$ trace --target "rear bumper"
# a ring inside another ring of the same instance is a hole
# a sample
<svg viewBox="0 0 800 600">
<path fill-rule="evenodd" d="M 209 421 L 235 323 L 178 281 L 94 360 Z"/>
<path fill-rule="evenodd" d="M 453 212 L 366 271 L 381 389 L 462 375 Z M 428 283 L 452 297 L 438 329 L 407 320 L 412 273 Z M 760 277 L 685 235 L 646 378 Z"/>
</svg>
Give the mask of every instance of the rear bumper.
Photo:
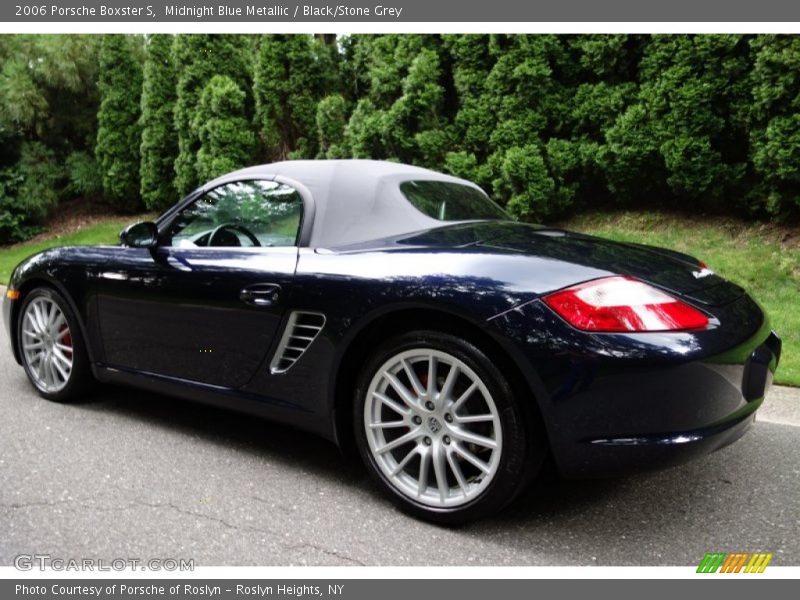
<svg viewBox="0 0 800 600">
<path fill-rule="evenodd" d="M 712 427 L 666 434 L 635 437 L 594 440 L 588 441 L 589 448 L 581 448 L 576 452 L 561 457 L 560 466 L 563 475 L 572 478 L 591 478 L 610 477 L 638 472 L 665 468 L 684 463 L 724 447 L 736 441 L 746 433 L 755 419 L 755 408 L 762 403 L 758 401 L 751 412 Z"/>
<path fill-rule="evenodd" d="M 781 348 L 780 340 L 774 332 L 769 332 L 766 338 L 756 345 L 741 364 L 727 364 L 725 355 L 704 361 L 631 375 L 627 384 L 619 380 L 616 386 L 594 396 L 595 407 L 606 406 L 604 411 L 591 410 L 584 405 L 581 418 L 573 412 L 563 418 L 584 425 L 572 429 L 573 434 L 562 439 L 556 459 L 564 476 L 575 478 L 606 477 L 673 466 L 719 449 L 737 440 L 748 430 L 772 383 L 773 374 L 779 360 Z"/>
<path fill-rule="evenodd" d="M 671 466 L 713 451 L 733 442 L 747 431 L 772 382 L 772 377 L 780 358 L 781 344 L 761 310 L 753 301 L 746 297 L 730 307 L 739 322 L 726 319 L 729 328 L 711 332 L 619 337 L 578 341 L 564 336 L 568 351 L 542 356 L 530 341 L 523 349 L 529 369 L 528 376 L 545 424 L 555 462 L 563 476 L 571 478 L 607 477 Z M 738 341 L 730 328 L 739 327 Z"/>
</svg>

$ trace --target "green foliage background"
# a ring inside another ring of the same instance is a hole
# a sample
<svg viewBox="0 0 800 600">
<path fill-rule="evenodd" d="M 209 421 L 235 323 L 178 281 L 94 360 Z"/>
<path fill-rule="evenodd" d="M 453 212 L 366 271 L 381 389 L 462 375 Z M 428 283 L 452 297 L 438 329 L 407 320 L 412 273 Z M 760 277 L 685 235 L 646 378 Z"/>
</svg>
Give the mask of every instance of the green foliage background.
<svg viewBox="0 0 800 600">
<path fill-rule="evenodd" d="M 207 180 L 240 167 L 248 161 L 253 154 L 255 143 L 255 137 L 244 114 L 246 95 L 232 79 L 224 75 L 214 75 L 201 92 L 200 102 L 190 126 L 199 143 L 194 169 L 200 181 Z"/>
<path fill-rule="evenodd" d="M 122 35 L 105 35 L 100 43 L 99 78 L 100 104 L 98 114 L 98 131 L 95 152 L 101 176 L 104 198 L 118 210 L 133 212 L 140 207 L 139 189 L 141 129 L 139 124 L 142 81 L 141 61 L 137 54 L 139 39 Z"/>
<path fill-rule="evenodd" d="M 172 52 L 173 36 L 163 34 L 150 36 L 143 71 L 143 85 L 141 95 L 141 119 L 142 135 L 140 149 L 140 192 L 143 205 L 150 210 L 166 209 L 178 200 L 177 190 L 174 184 L 174 167 L 178 152 L 178 138 L 174 121 L 177 80 L 177 73 Z"/>
<path fill-rule="evenodd" d="M 148 36 L 24 35 L 0 37 L 0 244 L 32 236 L 58 202 L 76 197 L 101 199 L 121 212 L 165 208 L 206 179 L 238 167 L 284 159 L 364 157 L 402 161 L 448 172 L 476 181 L 520 219 L 547 221 L 588 209 L 654 208 L 689 213 L 716 213 L 768 220 L 793 220 L 800 216 L 800 37 L 763 35 L 391 35 L 160 35 Z"/>
</svg>

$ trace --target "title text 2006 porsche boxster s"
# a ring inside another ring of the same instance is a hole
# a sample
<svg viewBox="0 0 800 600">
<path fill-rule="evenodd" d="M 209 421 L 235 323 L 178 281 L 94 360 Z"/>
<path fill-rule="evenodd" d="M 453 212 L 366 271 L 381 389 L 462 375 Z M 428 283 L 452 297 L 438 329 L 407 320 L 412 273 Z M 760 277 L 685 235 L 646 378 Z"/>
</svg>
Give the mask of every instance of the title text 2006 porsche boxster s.
<svg viewBox="0 0 800 600">
<path fill-rule="evenodd" d="M 3 310 L 14 353 L 42 397 L 62 401 L 80 396 L 92 380 L 122 383 L 246 411 L 318 433 L 343 445 L 354 442 L 374 479 L 400 507 L 424 518 L 448 523 L 476 518 L 502 508 L 537 474 L 548 454 L 565 477 L 593 477 L 677 463 L 728 444 L 745 433 L 762 401 L 780 357 L 780 343 L 761 308 L 740 288 L 716 275 L 698 260 L 674 251 L 623 243 L 513 221 L 473 183 L 416 167 L 377 161 L 291 161 L 248 168 L 217 179 L 195 191 L 153 223 L 139 223 L 123 231 L 120 246 L 56 248 L 28 258 L 13 272 Z"/>
</svg>

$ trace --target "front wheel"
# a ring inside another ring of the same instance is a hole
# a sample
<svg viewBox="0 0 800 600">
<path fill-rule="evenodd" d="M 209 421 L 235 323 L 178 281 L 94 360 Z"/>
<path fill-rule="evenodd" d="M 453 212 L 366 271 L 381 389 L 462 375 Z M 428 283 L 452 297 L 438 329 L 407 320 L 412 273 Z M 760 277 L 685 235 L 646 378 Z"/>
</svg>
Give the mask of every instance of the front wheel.
<svg viewBox="0 0 800 600">
<path fill-rule="evenodd" d="M 388 341 L 362 371 L 356 392 L 354 422 L 359 451 L 372 476 L 401 508 L 419 517 L 439 523 L 457 523 L 476 519 L 499 510 L 512 499 L 540 468 L 546 447 L 543 437 L 518 404 L 508 380 L 480 349 L 463 339 L 442 332 L 425 331 L 405 334 Z"/>
<path fill-rule="evenodd" d="M 24 368 L 29 379 L 41 396 L 50 400 L 63 402 L 77 398 L 85 392 L 92 378 L 82 335 L 76 317 L 65 299 L 57 292 L 49 288 L 36 288 L 27 295 L 19 313 L 17 338 Z"/>
</svg>

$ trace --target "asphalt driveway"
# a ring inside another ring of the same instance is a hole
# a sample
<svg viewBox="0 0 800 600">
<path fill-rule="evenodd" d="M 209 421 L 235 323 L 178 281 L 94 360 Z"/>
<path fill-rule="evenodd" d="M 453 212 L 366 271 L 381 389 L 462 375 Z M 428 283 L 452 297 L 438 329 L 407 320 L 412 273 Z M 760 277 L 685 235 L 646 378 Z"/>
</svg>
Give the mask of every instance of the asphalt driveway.
<svg viewBox="0 0 800 600">
<path fill-rule="evenodd" d="M 800 565 L 800 394 L 795 390 L 775 389 L 754 428 L 741 441 L 698 462 L 667 471 L 621 480 L 586 482 L 547 481 L 499 517 L 458 529 L 441 529 L 401 515 L 373 489 L 360 465 L 320 439 L 266 422 L 149 393 L 104 387 L 89 401 L 67 406 L 40 400 L 15 362 L 3 334 L 0 343 L 0 565 L 10 565 L 18 554 L 44 553 L 63 558 L 193 558 L 197 565 L 442 565 L 696 565 L 707 551 L 767 551 L 775 553 L 773 565 Z"/>
</svg>

